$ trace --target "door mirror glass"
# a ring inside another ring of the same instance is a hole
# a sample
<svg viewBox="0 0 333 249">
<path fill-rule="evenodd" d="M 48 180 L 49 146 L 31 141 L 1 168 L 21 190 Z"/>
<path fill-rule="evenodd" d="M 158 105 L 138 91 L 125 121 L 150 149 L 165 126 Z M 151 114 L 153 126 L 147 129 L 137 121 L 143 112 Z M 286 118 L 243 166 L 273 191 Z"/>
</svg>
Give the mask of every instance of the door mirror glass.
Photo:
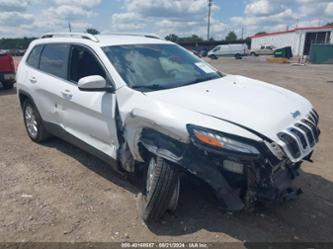
<svg viewBox="0 0 333 249">
<path fill-rule="evenodd" d="M 80 79 L 78 83 L 78 88 L 82 91 L 109 91 L 112 89 L 109 85 L 108 87 L 106 80 L 101 76 L 97 75 L 91 75 L 93 76 L 88 76 Z"/>
</svg>

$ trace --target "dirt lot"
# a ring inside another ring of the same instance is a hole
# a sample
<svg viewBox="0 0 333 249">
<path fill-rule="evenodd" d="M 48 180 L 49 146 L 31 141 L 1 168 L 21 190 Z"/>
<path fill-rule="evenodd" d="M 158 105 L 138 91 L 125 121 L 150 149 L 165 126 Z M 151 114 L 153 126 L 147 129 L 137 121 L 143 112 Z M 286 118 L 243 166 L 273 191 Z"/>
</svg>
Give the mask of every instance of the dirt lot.
<svg viewBox="0 0 333 249">
<path fill-rule="evenodd" d="M 34 144 L 28 138 L 25 132 L 18 102 L 14 90 L 8 91 L 0 90 L 0 139 L 1 143 L 0 158 L 0 241 L 200 241 L 204 242 L 239 241 L 333 241 L 333 120 L 333 66 L 329 65 L 317 66 L 313 65 L 299 66 L 269 64 L 254 58 L 247 58 L 243 60 L 225 59 L 212 62 L 219 70 L 229 73 L 244 75 L 277 84 L 302 94 L 314 104 L 321 117 L 320 125 L 322 132 L 321 141 L 314 154 L 314 163 L 304 163 L 298 182 L 305 192 L 296 200 L 268 210 L 259 210 L 253 214 L 240 213 L 236 214 L 224 213 L 219 210 L 207 187 L 187 179 L 182 184 L 180 205 L 175 216 L 167 216 L 161 223 L 149 228 L 144 225 L 138 216 L 137 207 L 137 187 L 118 176 L 105 164 L 82 151 L 57 139 L 52 140 L 43 145 Z"/>
</svg>

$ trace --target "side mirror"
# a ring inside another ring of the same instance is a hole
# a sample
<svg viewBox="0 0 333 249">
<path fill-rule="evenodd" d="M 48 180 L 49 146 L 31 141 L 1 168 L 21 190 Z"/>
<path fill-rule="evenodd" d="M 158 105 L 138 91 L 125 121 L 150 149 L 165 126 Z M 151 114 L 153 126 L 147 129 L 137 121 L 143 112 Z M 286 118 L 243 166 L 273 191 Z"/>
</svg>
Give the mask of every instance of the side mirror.
<svg viewBox="0 0 333 249">
<path fill-rule="evenodd" d="M 94 92 L 99 92 L 104 91 L 109 92 L 113 92 L 113 91 L 112 87 L 108 86 L 106 81 L 102 76 L 96 75 L 92 75 L 94 76 L 88 76 L 80 79 L 78 83 L 78 87 L 81 91 Z"/>
</svg>

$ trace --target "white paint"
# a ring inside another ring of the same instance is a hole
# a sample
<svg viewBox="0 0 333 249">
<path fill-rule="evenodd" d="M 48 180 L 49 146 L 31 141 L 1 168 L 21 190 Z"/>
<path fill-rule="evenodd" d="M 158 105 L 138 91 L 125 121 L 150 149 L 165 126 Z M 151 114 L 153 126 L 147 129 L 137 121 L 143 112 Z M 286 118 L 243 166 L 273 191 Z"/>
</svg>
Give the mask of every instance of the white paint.
<svg viewBox="0 0 333 249">
<path fill-rule="evenodd" d="M 142 128 L 151 128 L 184 143 L 191 143 L 186 126 L 190 124 L 196 125 L 258 141 L 263 140 L 253 133 L 230 122 L 233 122 L 249 128 L 269 138 L 279 144 L 286 152 L 286 146 L 277 136 L 278 132 L 285 130 L 307 115 L 312 110 L 312 105 L 304 98 L 295 93 L 267 83 L 239 76 L 228 75 L 223 78 L 183 87 L 146 93 L 142 93 L 128 87 L 107 58 L 102 50 L 103 46 L 126 44 L 172 44 L 161 40 L 137 37 L 129 37 L 112 36 L 104 38 L 99 36 L 98 42 L 75 38 L 57 38 L 37 40 L 32 43 L 19 66 L 17 75 L 17 89 L 26 91 L 32 96 L 39 110 L 43 120 L 59 125 L 74 136 L 116 159 L 119 146 L 115 118 L 116 102 L 118 105 L 121 118 L 125 131 L 125 138 L 135 160 L 141 161 L 138 144 Z M 25 62 L 31 50 L 36 44 L 59 43 L 78 43 L 90 47 L 96 54 L 107 69 L 112 78 L 116 90 L 114 94 L 103 92 L 84 92 L 79 90 L 77 85 L 39 71 L 28 66 Z M 287 154 L 292 161 L 296 162 L 311 152 L 313 148 L 302 151 L 301 157 L 296 159 Z M 203 62 L 197 65 L 205 71 L 213 70 Z M 301 114 L 294 119 L 292 114 L 298 110 Z M 33 84 L 28 80 L 33 77 L 38 81 Z M 272 151 L 273 146 L 267 146 Z"/>
<path fill-rule="evenodd" d="M 95 89 L 106 88 L 106 80 L 102 77 L 98 75 L 91 75 L 93 76 L 88 76 L 80 79 L 78 83 L 78 87 L 81 89 Z"/>
<path fill-rule="evenodd" d="M 251 51 L 252 50 L 258 49 L 262 46 L 275 46 L 276 48 L 280 48 L 290 46 L 292 50 L 294 56 L 303 56 L 306 34 L 310 32 L 331 32 L 330 40 L 333 44 L 333 28 L 324 28 L 322 29 L 307 29 L 305 30 L 301 29 L 297 29 L 293 31 L 286 33 L 275 34 L 255 37 L 252 37 Z"/>
<path fill-rule="evenodd" d="M 219 57 L 220 56 L 234 56 L 238 54 L 241 55 L 247 55 L 248 53 L 248 48 L 246 44 L 229 44 L 225 45 L 219 45 L 214 48 L 208 52 L 208 56 L 210 56 L 214 55 Z"/>
</svg>

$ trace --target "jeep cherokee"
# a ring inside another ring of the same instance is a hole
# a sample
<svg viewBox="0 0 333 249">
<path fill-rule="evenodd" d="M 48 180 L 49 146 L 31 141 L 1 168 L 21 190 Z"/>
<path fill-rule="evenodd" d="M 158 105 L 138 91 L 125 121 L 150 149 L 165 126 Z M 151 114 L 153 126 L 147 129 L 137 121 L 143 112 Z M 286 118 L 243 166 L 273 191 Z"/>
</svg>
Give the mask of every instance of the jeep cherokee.
<svg viewBox="0 0 333 249">
<path fill-rule="evenodd" d="M 22 107 L 25 126 L 29 137 L 36 142 L 42 142 L 52 134 L 65 140 L 108 162 L 116 170 L 123 173 L 132 173 L 144 164 L 145 186 L 140 201 L 142 218 L 147 222 L 157 220 L 168 210 L 175 211 L 179 197 L 181 172 L 188 172 L 211 186 L 224 209 L 234 211 L 253 208 L 257 203 L 273 203 L 294 198 L 302 191 L 292 186 L 292 181 L 297 175 L 302 162 L 309 159 L 319 138 L 318 115 L 309 101 L 294 92 L 260 81 L 240 76 L 222 73 L 178 45 L 152 35 L 118 34 L 99 36 L 75 33 L 55 33 L 43 35 L 41 39 L 33 41 L 18 67 L 17 80 L 18 96 Z"/>
</svg>

